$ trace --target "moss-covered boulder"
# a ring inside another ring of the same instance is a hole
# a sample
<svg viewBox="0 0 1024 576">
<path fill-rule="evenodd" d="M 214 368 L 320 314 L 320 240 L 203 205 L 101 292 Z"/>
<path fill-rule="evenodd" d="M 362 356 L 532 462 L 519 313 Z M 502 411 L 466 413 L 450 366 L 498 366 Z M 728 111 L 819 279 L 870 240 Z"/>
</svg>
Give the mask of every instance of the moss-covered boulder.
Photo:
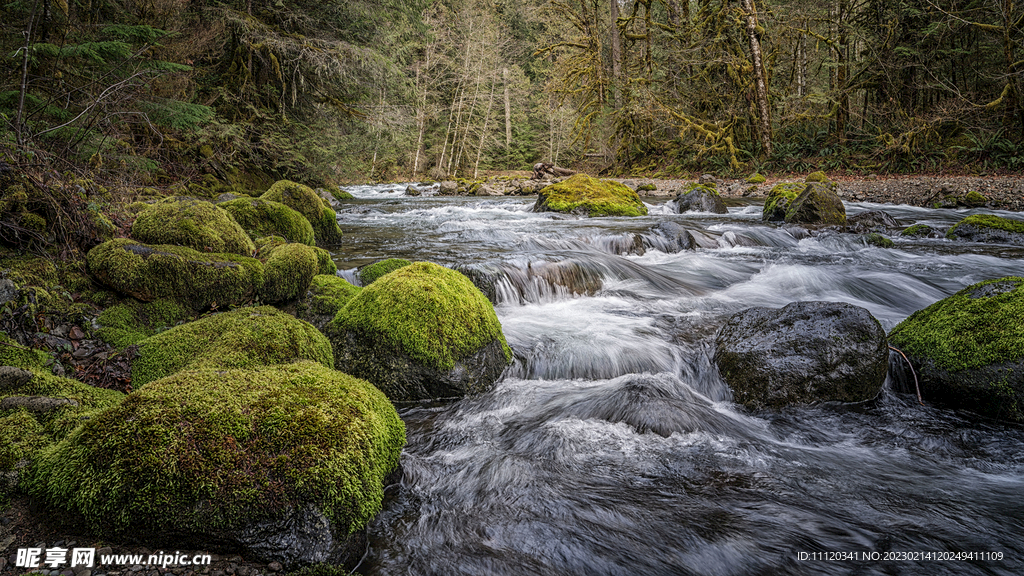
<svg viewBox="0 0 1024 576">
<path fill-rule="evenodd" d="M 215 306 L 224 307 L 244 304 L 257 295 L 264 282 L 264 266 L 257 259 L 231 254 L 210 254 L 179 246 L 151 246 L 126 239 L 115 239 L 93 248 L 87 255 L 88 270 L 96 279 L 119 292 L 147 302 L 163 298 L 172 298 L 192 310 L 199 311 Z"/>
<path fill-rule="evenodd" d="M 130 297 L 122 302 L 103 310 L 97 319 L 99 326 L 97 334 L 101 339 L 115 347 L 121 349 L 128 347 L 180 323 L 190 316 L 190 311 L 173 299 L 159 299 L 152 302 L 141 302 Z"/>
<path fill-rule="evenodd" d="M 388 258 L 390 259 L 381 260 L 360 269 L 358 273 L 359 279 L 365 287 L 370 284 L 382 276 L 393 271 L 411 264 L 409 260 L 398 258 Z"/>
<path fill-rule="evenodd" d="M 808 183 L 804 189 L 790 204 L 786 211 L 785 222 L 789 224 L 814 225 L 826 226 L 831 225 L 844 225 L 846 221 L 845 208 L 833 184 L 813 181 Z"/>
<path fill-rule="evenodd" d="M 342 242 L 342 233 L 338 225 L 335 211 L 310 187 L 287 180 L 280 180 L 273 185 L 260 197 L 265 200 L 282 203 L 302 214 L 313 227 L 316 243 L 320 246 L 336 246 Z"/>
<path fill-rule="evenodd" d="M 353 298 L 358 294 L 361 289 L 342 278 L 334 275 L 319 275 L 314 277 L 306 293 L 298 302 L 295 309 L 295 314 L 297 318 L 308 322 L 322 331 L 340 310 Z"/>
<path fill-rule="evenodd" d="M 491 304 L 465 275 L 432 263 L 418 262 L 387 274 L 363 289 L 342 308 L 325 330 L 333 345 L 338 369 L 371 381 L 396 401 L 460 397 L 488 389 L 511 361 L 512 355 Z"/>
<path fill-rule="evenodd" d="M 669 204 L 676 213 L 683 213 L 691 211 L 706 212 L 724 214 L 728 212 L 727 208 L 720 195 L 714 182 L 707 183 L 692 183 Z"/>
<path fill-rule="evenodd" d="M 871 399 L 881 390 L 887 370 L 888 348 L 885 333 L 880 324 L 866 309 L 845 303 L 825 302 L 796 302 L 779 309 L 751 308 L 732 315 L 716 336 L 715 361 L 723 378 L 733 391 L 735 401 L 751 409 L 780 408 L 789 404 L 828 401 L 856 402 Z"/>
<path fill-rule="evenodd" d="M 533 209 L 534 213 L 549 211 L 574 214 L 591 217 L 598 216 L 638 216 L 648 214 L 647 209 L 635 191 L 623 184 L 610 180 L 599 180 L 584 174 L 576 174 L 562 182 L 545 187 L 538 194 L 538 198 Z"/>
<path fill-rule="evenodd" d="M 265 280 L 259 292 L 260 299 L 267 303 L 277 303 L 295 299 L 305 294 L 314 276 L 320 273 L 321 266 L 316 248 L 299 243 L 289 243 L 271 249 L 265 260 Z"/>
<path fill-rule="evenodd" d="M 280 236 L 291 242 L 314 245 L 315 239 L 313 227 L 304 215 L 281 203 L 257 198 L 240 198 L 219 204 L 219 207 L 228 212 L 253 240 L 266 236 Z"/>
<path fill-rule="evenodd" d="M 921 237 L 936 238 L 941 236 L 941 234 L 929 225 L 925 224 L 915 224 L 908 227 L 901 232 L 900 235 L 906 237 Z"/>
<path fill-rule="evenodd" d="M 239 548 L 251 559 L 280 562 L 289 567 L 318 562 L 350 565 L 365 552 L 364 526 L 381 510 L 385 478 L 398 466 L 405 428 L 388 399 L 370 384 L 310 361 L 251 369 L 211 369 L 184 371 L 134 392 L 119 405 L 97 415 L 59 443 L 41 451 L 28 483 L 29 492 L 60 515 L 79 515 L 103 538 L 130 536 L 160 545 L 225 543 Z"/>
<path fill-rule="evenodd" d="M 884 235 L 877 233 L 869 233 L 864 236 L 865 242 L 869 245 L 876 246 L 882 248 L 894 248 L 895 246 L 894 242 Z"/>
<path fill-rule="evenodd" d="M 807 187 L 807 183 L 781 183 L 775 185 L 769 192 L 765 200 L 762 213 L 762 221 L 767 222 L 781 222 L 785 220 L 785 216 L 791 202 Z"/>
<path fill-rule="evenodd" d="M 125 396 L 120 392 L 92 387 L 72 379 L 53 375 L 48 366 L 54 361 L 47 353 L 22 346 L 0 332 L 0 506 L 11 496 L 20 492 L 25 471 L 29 469 L 42 449 L 64 438 L 75 428 L 102 410 L 118 404 Z M 29 410 L 23 399 L 35 399 L 36 405 L 49 399 L 52 409 L 41 411 Z"/>
<path fill-rule="evenodd" d="M 324 249 L 318 247 L 314 247 L 317 258 L 318 265 L 317 269 L 319 274 L 333 275 L 337 273 L 338 269 L 330 252 Z"/>
<path fill-rule="evenodd" d="M 132 227 L 131 236 L 138 241 L 149 244 L 186 246 L 203 252 L 238 254 L 251 257 L 256 249 L 251 239 L 228 212 L 208 201 L 187 197 L 169 197 L 154 203 L 139 213 Z"/>
<path fill-rule="evenodd" d="M 315 361 L 327 367 L 334 367 L 330 342 L 313 326 L 271 306 L 244 308 L 208 316 L 195 321 L 180 325 L 142 341 L 138 348 L 138 356 L 132 364 L 132 383 L 136 389 L 153 381 L 183 370 L 210 368 L 252 368 L 301 360 Z"/>
<path fill-rule="evenodd" d="M 759 173 L 755 172 L 748 177 L 745 181 L 746 183 L 756 185 L 764 183 L 766 180 L 765 176 Z"/>
<path fill-rule="evenodd" d="M 946 235 L 948 239 L 978 242 L 1024 245 L 1024 221 L 987 214 L 976 214 L 964 218 L 949 230 Z"/>
<path fill-rule="evenodd" d="M 986 281 L 970 286 L 911 315 L 892 330 L 889 336 L 890 342 L 905 353 L 917 370 L 922 396 L 926 401 L 949 407 L 971 410 L 983 415 L 1018 422 L 1024 422 L 1024 321 L 1024 277 L 1006 277 Z"/>
</svg>

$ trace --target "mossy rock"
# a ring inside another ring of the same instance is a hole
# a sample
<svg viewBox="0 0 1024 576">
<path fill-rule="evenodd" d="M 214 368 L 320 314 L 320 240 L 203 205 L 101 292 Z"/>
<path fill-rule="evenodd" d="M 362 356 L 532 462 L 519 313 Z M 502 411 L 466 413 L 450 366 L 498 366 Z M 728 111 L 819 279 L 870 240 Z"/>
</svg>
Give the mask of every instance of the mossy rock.
<svg viewBox="0 0 1024 576">
<path fill-rule="evenodd" d="M 895 245 L 893 241 L 881 234 L 875 233 L 869 233 L 864 237 L 867 244 L 883 248 L 894 248 Z"/>
<path fill-rule="evenodd" d="M 800 194 L 807 187 L 807 183 L 778 183 L 769 192 L 764 202 L 762 214 L 762 221 L 767 222 L 781 222 L 785 220 L 786 213 L 792 201 L 796 199 Z"/>
<path fill-rule="evenodd" d="M 325 330 L 334 347 L 337 365 L 339 369 L 373 382 L 395 401 L 459 397 L 489 389 L 511 361 L 512 355 L 491 304 L 465 275 L 433 263 L 419 262 L 391 272 L 364 288 L 341 309 Z"/>
<path fill-rule="evenodd" d="M 805 178 L 805 182 L 810 183 L 814 182 L 831 184 L 832 182 L 823 171 L 817 171 L 810 174 Z"/>
<path fill-rule="evenodd" d="M 331 368 L 335 365 L 330 342 L 313 326 L 271 306 L 241 308 L 233 311 L 211 315 L 170 329 L 145 340 L 138 345 L 138 356 L 132 366 L 132 384 L 137 389 L 153 381 L 183 370 L 210 368 L 253 368 L 302 360 L 314 361 Z"/>
<path fill-rule="evenodd" d="M 323 330 L 343 307 L 362 290 L 344 279 L 333 275 L 319 275 L 314 277 L 307 292 L 298 302 L 296 308 L 296 317 L 310 323 L 318 329 Z"/>
<path fill-rule="evenodd" d="M 746 179 L 746 183 L 755 185 L 764 183 L 767 178 L 759 173 L 754 173 Z"/>
<path fill-rule="evenodd" d="M 845 206 L 832 185 L 815 182 L 810 182 L 800 194 L 790 204 L 786 212 L 785 221 L 788 224 L 817 225 L 821 226 L 836 225 L 844 225 L 846 221 Z"/>
<path fill-rule="evenodd" d="M 653 183 L 645 183 L 638 186 L 637 189 L 638 192 L 652 192 L 657 190 L 657 186 Z"/>
<path fill-rule="evenodd" d="M 964 218 L 947 232 L 946 238 L 988 243 L 1001 243 L 1019 245 L 1024 245 L 1024 221 L 1006 218 L 988 214 L 976 214 Z"/>
<path fill-rule="evenodd" d="M 291 242 L 315 245 L 315 236 L 312 226 L 305 216 L 281 203 L 257 198 L 240 198 L 222 203 L 218 206 L 232 215 L 232 216 L 253 240 L 266 236 L 280 236 Z"/>
<path fill-rule="evenodd" d="M 690 211 L 694 211 L 724 214 L 728 212 L 727 208 L 720 195 L 714 182 L 706 183 L 692 183 L 670 203 L 676 213 L 684 213 Z"/>
<path fill-rule="evenodd" d="M 356 198 L 350 193 L 336 186 L 332 186 L 327 189 L 336 200 L 351 200 Z"/>
<path fill-rule="evenodd" d="M 600 216 L 636 216 L 645 215 L 649 212 L 637 193 L 624 184 L 610 180 L 599 180 L 584 174 L 576 174 L 562 182 L 550 185 L 540 190 L 537 201 L 533 209 L 534 213 L 548 211 L 574 214 L 591 217 Z"/>
<path fill-rule="evenodd" d="M 133 238 L 143 243 L 151 244 L 185 246 L 202 252 L 229 253 L 250 256 L 256 251 L 251 239 L 228 212 L 208 201 L 187 197 L 171 197 L 158 201 L 139 213 L 131 232 Z"/>
<path fill-rule="evenodd" d="M 911 315 L 894 328 L 889 335 L 890 342 L 904 351 L 917 369 L 923 398 L 927 401 L 954 408 L 965 408 L 986 416 L 1024 423 L 1024 321 L 1024 277 L 1006 277 L 986 281 L 970 286 Z"/>
<path fill-rule="evenodd" d="M 182 322 L 191 316 L 190 311 L 173 299 L 160 299 L 150 302 L 142 302 L 131 298 L 102 311 L 96 322 L 101 326 L 97 331 L 97 336 L 118 349 L 122 349 L 135 344 Z"/>
<path fill-rule="evenodd" d="M 318 274 L 334 275 L 338 272 L 337 264 L 334 262 L 333 257 L 328 250 L 317 247 L 313 247 L 317 257 L 318 267 Z"/>
<path fill-rule="evenodd" d="M 341 243 L 342 233 L 338 225 L 335 211 L 310 187 L 287 180 L 280 180 L 273 185 L 260 198 L 284 204 L 305 216 L 313 228 L 316 242 L 320 247 L 335 246 Z"/>
<path fill-rule="evenodd" d="M 0 366 L 11 367 L 25 376 L 18 378 L 7 378 L 0 384 L 0 403 L 8 397 L 42 397 L 73 401 L 46 412 L 30 412 L 24 408 L 6 409 L 0 408 L 0 505 L 19 490 L 23 472 L 36 458 L 40 450 L 65 437 L 73 430 L 101 410 L 117 405 L 125 396 L 120 392 L 92 387 L 75 380 L 54 375 L 48 366 L 54 361 L 48 353 L 21 345 L 0 332 Z"/>
<path fill-rule="evenodd" d="M 147 302 L 163 298 L 173 298 L 191 310 L 200 311 L 216 305 L 224 307 L 244 304 L 257 295 L 264 283 L 264 266 L 257 259 L 231 254 L 211 254 L 201 253 L 189 248 L 177 246 L 150 246 L 127 239 L 115 239 L 93 248 L 87 255 L 88 269 L 98 280 L 119 292 Z"/>
<path fill-rule="evenodd" d="M 931 226 L 924 224 L 915 224 L 905 229 L 901 232 L 901 236 L 910 237 L 937 237 L 938 233 Z"/>
<path fill-rule="evenodd" d="M 390 259 L 381 260 L 360 269 L 358 273 L 359 279 L 365 287 L 384 275 L 398 269 L 409 265 L 413 263 L 408 260 L 397 258 L 388 258 Z"/>
<path fill-rule="evenodd" d="M 302 244 L 290 243 L 273 248 L 265 261 L 265 281 L 259 293 L 260 299 L 267 303 L 277 303 L 295 299 L 305 294 L 314 276 L 318 274 L 320 270 L 319 256 L 314 247 Z"/>
<path fill-rule="evenodd" d="M 405 436 L 404 426 L 388 399 L 369 383 L 309 361 L 251 369 L 209 369 L 185 371 L 151 384 L 127 397 L 121 404 L 97 415 L 62 441 L 41 451 L 27 484 L 30 493 L 57 514 L 80 516 L 100 538 L 142 538 L 154 542 L 223 542 L 262 562 L 278 561 L 289 567 L 317 562 L 346 563 L 363 555 L 364 547 L 351 544 L 362 539 L 365 526 L 381 510 L 385 478 L 397 467 Z"/>
</svg>

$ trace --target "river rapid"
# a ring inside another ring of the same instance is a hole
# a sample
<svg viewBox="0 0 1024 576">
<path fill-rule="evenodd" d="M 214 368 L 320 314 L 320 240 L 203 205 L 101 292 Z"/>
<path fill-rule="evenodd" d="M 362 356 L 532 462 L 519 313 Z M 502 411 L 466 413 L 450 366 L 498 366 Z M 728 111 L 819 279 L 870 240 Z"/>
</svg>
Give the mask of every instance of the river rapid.
<svg viewBox="0 0 1024 576">
<path fill-rule="evenodd" d="M 738 408 L 710 360 L 715 333 L 731 314 L 751 306 L 779 307 L 802 299 L 846 302 L 867 308 L 888 331 L 908 315 L 976 281 L 1024 273 L 1024 249 L 935 239 L 895 240 L 893 250 L 869 246 L 859 235 L 831 233 L 813 237 L 761 223 L 759 203 L 735 203 L 726 214 L 671 214 L 663 200 L 648 200 L 648 217 L 585 219 L 531 211 L 535 198 L 405 197 L 404 186 L 350 186 L 356 198 L 337 214 L 346 238 L 334 255 L 343 275 L 354 281 L 354 268 L 390 256 L 464 267 L 495 279 L 496 310 L 516 360 L 490 392 L 447 405 L 399 407 L 408 433 L 400 484 L 389 488 L 384 510 L 370 526 L 370 546 L 357 571 L 375 575 L 477 575 L 1024 574 L 1024 428 L 918 403 L 915 395 L 889 381 L 876 400 L 855 405 L 825 404 L 754 413 Z M 847 203 L 847 215 L 882 208 L 906 225 L 922 222 L 942 229 L 973 212 Z M 678 252 L 666 221 L 694 231 L 702 246 Z"/>
</svg>

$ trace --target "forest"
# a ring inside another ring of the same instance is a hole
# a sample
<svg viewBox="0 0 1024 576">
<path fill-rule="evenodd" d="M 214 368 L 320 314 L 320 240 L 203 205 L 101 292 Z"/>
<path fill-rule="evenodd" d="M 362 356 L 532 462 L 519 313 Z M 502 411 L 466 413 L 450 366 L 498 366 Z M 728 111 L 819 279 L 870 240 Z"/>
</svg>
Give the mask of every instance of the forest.
<svg viewBox="0 0 1024 576">
<path fill-rule="evenodd" d="M 848 171 L 854 174 L 1020 170 L 1024 165 L 1024 4 L 1010 0 L 567 0 L 351 0 L 324 3 L 307 0 L 5 0 L 0 11 L 0 162 L 57 172 L 91 173 L 126 184 L 155 186 L 207 179 L 255 184 L 285 177 L 313 185 L 370 180 L 472 178 L 488 172 L 525 169 L 541 160 L 601 174 L 682 175 L 703 172 L 740 175 L 753 172 Z"/>
</svg>

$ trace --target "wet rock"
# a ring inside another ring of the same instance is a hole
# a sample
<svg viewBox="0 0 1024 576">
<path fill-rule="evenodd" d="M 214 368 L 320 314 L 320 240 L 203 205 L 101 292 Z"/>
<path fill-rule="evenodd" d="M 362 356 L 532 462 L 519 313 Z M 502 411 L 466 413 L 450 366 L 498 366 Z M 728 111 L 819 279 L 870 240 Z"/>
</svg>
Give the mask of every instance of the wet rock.
<svg viewBox="0 0 1024 576">
<path fill-rule="evenodd" d="M 806 187 L 792 202 L 786 212 L 785 222 L 791 224 L 820 225 L 844 225 L 846 221 L 845 207 L 831 182 L 809 182 Z"/>
<path fill-rule="evenodd" d="M 695 248 L 694 239 L 688 229 L 674 222 L 668 221 L 657 223 L 651 230 L 658 238 L 649 239 L 652 246 L 664 252 L 670 253 L 674 253 Z"/>
<path fill-rule="evenodd" d="M 786 213 L 792 203 L 807 186 L 807 183 L 798 183 L 788 182 L 774 185 L 766 197 L 763 207 L 762 214 L 762 221 L 767 222 L 781 222 L 785 221 Z"/>
<path fill-rule="evenodd" d="M 453 196 L 457 194 L 458 190 L 458 183 L 453 181 L 442 181 L 439 185 L 438 195 L 443 196 Z"/>
<path fill-rule="evenodd" d="M 915 224 L 903 230 L 900 235 L 906 237 L 917 237 L 938 238 L 942 236 L 941 233 L 930 226 L 925 224 Z"/>
<path fill-rule="evenodd" d="M 17 286 L 9 279 L 3 278 L 5 279 L 0 279 L 0 306 L 15 299 L 18 294 Z"/>
<path fill-rule="evenodd" d="M 946 234 L 946 238 L 964 240 L 974 242 L 1009 244 L 1024 246 L 1024 221 L 985 214 L 976 214 L 965 218 L 950 229 Z"/>
<path fill-rule="evenodd" d="M 422 195 L 422 191 L 411 185 L 406 188 L 405 193 L 406 196 L 417 197 Z"/>
<path fill-rule="evenodd" d="M 873 232 L 883 232 L 889 229 L 901 227 L 901 224 L 892 215 L 880 210 L 874 210 L 861 213 L 847 218 L 848 231 L 856 233 Z"/>
<path fill-rule="evenodd" d="M 683 213 L 693 211 L 723 214 L 728 212 L 714 182 L 704 182 L 691 185 L 674 200 L 669 203 L 673 210 L 677 213 Z"/>
<path fill-rule="evenodd" d="M 1024 312 L 1024 277 L 1005 277 L 972 285 L 911 315 L 894 328 L 889 336 L 890 341 L 907 355 L 917 371 L 922 395 L 925 401 L 956 409 L 967 409 L 986 416 L 1016 422 L 1024 422 L 1024 325 L 1020 320 Z M 903 371 L 902 365 L 893 365 Z"/>
<path fill-rule="evenodd" d="M 750 308 L 733 315 L 717 334 L 715 360 L 722 376 L 733 390 L 735 401 L 752 409 L 779 408 L 789 404 L 825 401 L 857 402 L 873 398 L 880 390 L 886 374 L 888 355 L 886 336 L 879 323 L 866 309 L 844 303 L 820 302 L 797 302 L 780 309 Z"/>
<path fill-rule="evenodd" d="M 646 215 L 648 211 L 636 192 L 627 186 L 612 180 L 599 180 L 583 174 L 577 174 L 562 182 L 550 185 L 541 190 L 533 210 L 535 212 L 558 212 L 588 217 L 603 216 L 637 216 Z"/>
</svg>

